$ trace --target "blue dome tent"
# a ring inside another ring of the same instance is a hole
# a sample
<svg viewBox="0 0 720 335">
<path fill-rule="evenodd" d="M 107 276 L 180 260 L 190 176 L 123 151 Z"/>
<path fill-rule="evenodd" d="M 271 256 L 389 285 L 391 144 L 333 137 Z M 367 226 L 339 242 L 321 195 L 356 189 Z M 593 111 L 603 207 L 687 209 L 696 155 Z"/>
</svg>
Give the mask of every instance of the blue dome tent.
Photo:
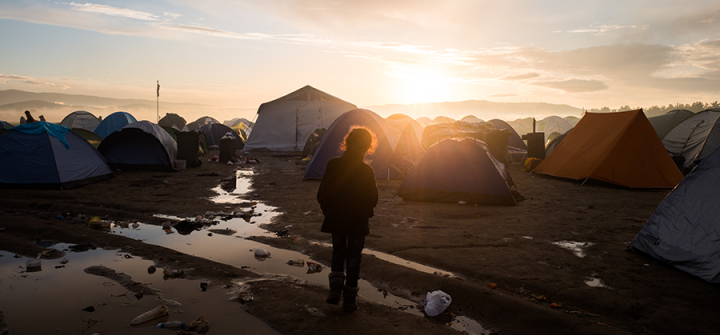
<svg viewBox="0 0 720 335">
<path fill-rule="evenodd" d="M 95 128 L 94 133 L 104 139 L 109 135 L 114 132 L 121 129 L 125 126 L 131 123 L 138 122 L 131 114 L 124 112 L 120 111 L 109 115 Z"/>
<path fill-rule="evenodd" d="M 112 174 L 103 157 L 84 138 L 65 127 L 46 122 L 39 121 L 25 124 L 15 127 L 0 137 L 0 187 L 43 188 L 52 188 L 63 189 L 77 187 L 94 182 L 111 178 Z"/>
</svg>

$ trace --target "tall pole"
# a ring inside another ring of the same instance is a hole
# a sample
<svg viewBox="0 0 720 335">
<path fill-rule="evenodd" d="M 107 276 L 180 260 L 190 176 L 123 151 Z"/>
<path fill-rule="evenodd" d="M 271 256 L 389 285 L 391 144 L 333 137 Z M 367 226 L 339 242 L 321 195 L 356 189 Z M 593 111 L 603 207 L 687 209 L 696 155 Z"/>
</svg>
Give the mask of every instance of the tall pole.
<svg viewBox="0 0 720 335">
<path fill-rule="evenodd" d="M 157 80 L 157 108 L 156 106 L 157 114 L 157 121 L 155 122 L 159 123 L 159 88 L 160 90 L 159 80 Z"/>
</svg>

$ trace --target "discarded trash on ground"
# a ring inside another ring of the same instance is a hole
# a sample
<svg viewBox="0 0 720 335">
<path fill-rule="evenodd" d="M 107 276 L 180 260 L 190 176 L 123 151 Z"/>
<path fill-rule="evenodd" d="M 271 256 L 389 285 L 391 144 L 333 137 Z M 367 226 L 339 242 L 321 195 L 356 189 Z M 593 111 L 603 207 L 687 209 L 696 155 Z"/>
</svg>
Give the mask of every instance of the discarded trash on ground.
<svg viewBox="0 0 720 335">
<path fill-rule="evenodd" d="M 451 303 L 452 299 L 450 295 L 440 290 L 435 291 L 427 293 L 426 298 L 424 302 L 424 309 L 425 313 L 429 316 L 436 316 L 444 312 Z"/>
</svg>

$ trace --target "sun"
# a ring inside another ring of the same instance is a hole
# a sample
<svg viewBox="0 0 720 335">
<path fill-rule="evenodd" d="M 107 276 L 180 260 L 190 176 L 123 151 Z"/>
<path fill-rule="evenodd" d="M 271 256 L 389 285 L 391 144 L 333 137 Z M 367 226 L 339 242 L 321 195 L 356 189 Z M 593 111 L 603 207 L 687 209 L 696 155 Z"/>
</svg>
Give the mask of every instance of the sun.
<svg viewBox="0 0 720 335">
<path fill-rule="evenodd" d="M 449 80 L 442 71 L 428 69 L 409 74 L 405 77 L 405 81 L 401 90 L 402 102 L 408 104 L 416 103 L 439 102 L 446 101 L 447 99 Z"/>
</svg>

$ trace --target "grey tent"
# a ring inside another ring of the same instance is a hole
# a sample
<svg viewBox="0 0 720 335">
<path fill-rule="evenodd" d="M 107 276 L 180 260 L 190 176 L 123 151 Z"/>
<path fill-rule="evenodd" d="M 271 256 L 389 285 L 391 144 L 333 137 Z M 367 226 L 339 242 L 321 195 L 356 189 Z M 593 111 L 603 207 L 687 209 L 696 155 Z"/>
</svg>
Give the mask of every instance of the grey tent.
<svg viewBox="0 0 720 335">
<path fill-rule="evenodd" d="M 167 113 L 164 117 L 159 120 L 158 124 L 162 127 L 168 127 L 172 128 L 174 126 L 178 128 L 176 129 L 181 129 L 185 127 L 187 123 L 185 119 L 177 114 L 173 113 Z"/>
<path fill-rule="evenodd" d="M 677 125 L 689 117 L 694 115 L 694 113 L 688 110 L 682 109 L 677 109 L 668 112 L 664 114 L 648 118 L 648 119 L 658 135 L 659 138 L 661 139 Z"/>
<path fill-rule="evenodd" d="M 261 104 L 257 112 L 257 120 L 250 133 L 245 146 L 245 150 L 267 149 L 273 151 L 302 151 L 304 145 L 312 133 L 318 128 L 328 128 L 338 117 L 346 112 L 358 108 L 354 105 L 310 86 L 306 86 L 272 101 Z"/>
<path fill-rule="evenodd" d="M 720 283 L 720 206 L 717 206 L 718 192 L 720 188 L 720 150 L 715 150 L 681 181 L 675 189 L 666 197 L 642 228 L 632 242 L 632 247 L 674 267 L 712 283 Z"/>
<path fill-rule="evenodd" d="M 683 156 L 685 161 L 684 168 L 692 168 L 699 161 L 706 157 L 720 146 L 720 128 L 718 122 L 720 118 L 720 109 L 709 109 L 700 112 L 684 120 L 676 126 L 662 138 L 662 142 L 668 152 L 674 156 Z"/>
</svg>

